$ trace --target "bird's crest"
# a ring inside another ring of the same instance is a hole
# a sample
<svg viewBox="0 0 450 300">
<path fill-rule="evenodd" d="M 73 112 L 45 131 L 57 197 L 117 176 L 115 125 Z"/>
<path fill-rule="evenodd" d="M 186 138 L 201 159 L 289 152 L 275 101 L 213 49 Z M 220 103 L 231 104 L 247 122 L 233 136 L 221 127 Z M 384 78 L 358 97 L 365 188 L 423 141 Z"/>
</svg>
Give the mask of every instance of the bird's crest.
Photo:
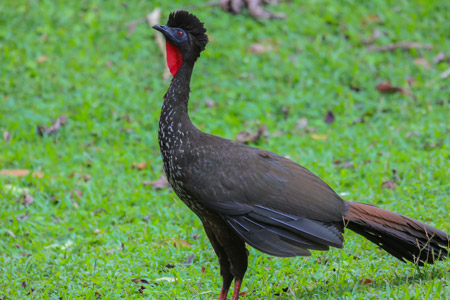
<svg viewBox="0 0 450 300">
<path fill-rule="evenodd" d="M 208 41 L 208 37 L 206 34 L 206 30 L 204 26 L 204 23 L 199 20 L 196 16 L 184 10 L 174 11 L 174 12 L 170 13 L 169 18 L 167 24 L 168 27 L 172 27 L 181 28 L 190 33 L 195 39 L 194 44 L 198 51 L 200 52 L 204 50 Z"/>
</svg>

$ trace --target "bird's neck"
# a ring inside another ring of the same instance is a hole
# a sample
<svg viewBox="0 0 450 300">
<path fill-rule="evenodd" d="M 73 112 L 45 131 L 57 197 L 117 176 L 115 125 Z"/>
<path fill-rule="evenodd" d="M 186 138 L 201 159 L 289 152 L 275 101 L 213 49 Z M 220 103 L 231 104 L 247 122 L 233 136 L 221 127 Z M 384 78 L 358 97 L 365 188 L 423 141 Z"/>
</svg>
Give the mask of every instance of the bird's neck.
<svg viewBox="0 0 450 300">
<path fill-rule="evenodd" d="M 190 82 L 193 69 L 193 63 L 191 64 L 185 61 L 174 78 L 172 80 L 168 90 L 164 97 L 164 102 L 162 107 L 159 125 L 159 142 L 163 158 L 165 158 L 169 152 L 175 149 L 178 151 L 184 147 L 183 140 L 189 139 L 193 132 L 198 132 L 198 130 L 192 123 L 188 114 L 188 106 L 190 87 Z"/>
</svg>

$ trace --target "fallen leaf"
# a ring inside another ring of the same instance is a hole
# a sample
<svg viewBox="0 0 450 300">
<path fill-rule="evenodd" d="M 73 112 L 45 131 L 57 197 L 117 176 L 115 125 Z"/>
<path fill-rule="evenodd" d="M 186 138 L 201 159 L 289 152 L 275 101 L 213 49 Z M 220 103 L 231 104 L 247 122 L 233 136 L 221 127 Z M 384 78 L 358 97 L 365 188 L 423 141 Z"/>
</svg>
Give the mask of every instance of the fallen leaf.
<svg viewBox="0 0 450 300">
<path fill-rule="evenodd" d="M 28 284 L 26 281 L 23 281 L 21 284 L 22 287 L 25 288 L 29 285 Z"/>
<path fill-rule="evenodd" d="M 171 239 L 174 243 L 177 248 L 179 247 L 179 243 L 180 244 L 187 247 L 191 247 L 193 245 L 189 243 L 182 239 L 171 238 Z"/>
<path fill-rule="evenodd" d="M 380 52 L 393 51 L 399 49 L 403 50 L 418 49 L 430 50 L 434 47 L 433 46 L 428 44 L 423 44 L 416 42 L 399 42 L 397 43 L 380 46 L 372 45 L 367 47 L 367 50 L 370 51 Z"/>
<path fill-rule="evenodd" d="M 441 72 L 440 78 L 443 79 L 448 78 L 446 77 L 450 76 L 450 68 L 448 69 L 442 73 Z"/>
<path fill-rule="evenodd" d="M 308 124 L 308 120 L 304 117 L 301 118 L 301 119 L 297 121 L 296 126 L 297 129 L 301 129 L 306 128 Z"/>
<path fill-rule="evenodd" d="M 182 262 L 182 265 L 186 266 L 192 263 L 194 258 L 195 258 L 195 255 L 193 254 L 189 256 L 186 261 Z"/>
<path fill-rule="evenodd" d="M 424 68 L 429 70 L 432 69 L 432 68 L 427 59 L 425 58 L 418 58 L 414 60 L 414 63 L 415 65 L 424 67 Z"/>
<path fill-rule="evenodd" d="M 205 266 L 201 266 L 201 271 L 204 275 L 206 273 L 206 269 Z"/>
<path fill-rule="evenodd" d="M 11 236 L 12 238 L 16 238 L 16 236 L 13 232 L 9 230 L 5 230 L 5 232 Z"/>
<path fill-rule="evenodd" d="M 204 101 L 205 103 L 208 108 L 211 108 L 217 105 L 217 104 L 214 100 L 207 98 L 209 99 L 205 99 Z"/>
<path fill-rule="evenodd" d="M 138 289 L 139 293 L 141 293 L 142 294 L 146 288 L 143 286 L 141 286 L 139 290 Z"/>
<path fill-rule="evenodd" d="M 25 206 L 31 205 L 34 201 L 34 198 L 25 191 L 23 197 L 22 205 L 23 204 Z"/>
<path fill-rule="evenodd" d="M 40 56 L 36 59 L 37 64 L 38 63 L 42 63 L 47 61 L 48 59 L 48 57 L 44 55 L 42 55 Z"/>
<path fill-rule="evenodd" d="M 91 175 L 87 174 L 81 174 L 80 176 L 81 180 L 82 178 L 84 182 L 89 182 L 91 178 Z"/>
<path fill-rule="evenodd" d="M 4 131 L 3 136 L 4 142 L 5 140 L 8 144 L 10 141 L 11 137 L 9 132 L 8 131 Z"/>
<path fill-rule="evenodd" d="M 377 24 L 381 23 L 381 20 L 379 15 L 375 14 L 368 14 L 362 21 L 362 25 L 367 26 L 365 25 L 372 24 Z"/>
<path fill-rule="evenodd" d="M 115 249 L 114 248 L 112 249 L 108 250 L 104 253 L 107 255 L 111 255 L 110 254 L 114 253 Z"/>
<path fill-rule="evenodd" d="M 332 111 L 330 109 L 325 116 L 324 118 L 324 122 L 328 124 L 332 124 L 335 120 L 335 117 Z"/>
<path fill-rule="evenodd" d="M 395 186 L 397 185 L 390 180 L 387 180 L 382 183 L 381 188 L 389 189 L 394 190 L 395 190 L 397 186 Z"/>
<path fill-rule="evenodd" d="M 159 179 L 155 181 L 143 181 L 143 184 L 146 185 L 152 185 L 155 189 L 156 190 L 160 190 L 166 188 L 168 185 L 169 184 L 165 176 L 163 175 L 161 175 L 160 179 Z"/>
<path fill-rule="evenodd" d="M 324 141 L 328 139 L 328 136 L 323 134 L 318 134 L 315 133 L 311 134 L 311 137 L 315 140 L 324 140 Z"/>
<path fill-rule="evenodd" d="M 29 217 L 28 213 L 22 216 L 18 216 L 15 218 L 19 221 L 25 220 L 29 219 Z"/>
<path fill-rule="evenodd" d="M 165 269 L 166 268 L 170 269 L 175 268 L 175 265 L 169 263 L 165 265 Z"/>
<path fill-rule="evenodd" d="M 359 284 L 369 284 L 373 282 L 371 279 L 361 279 L 363 280 L 359 280 Z"/>
<path fill-rule="evenodd" d="M 396 92 L 410 96 L 412 96 L 412 94 L 402 88 L 394 86 L 389 82 L 380 82 L 376 87 L 377 90 L 382 93 L 396 93 Z"/>
<path fill-rule="evenodd" d="M 96 298 L 101 298 L 101 294 L 96 291 L 94 294 Z"/>
<path fill-rule="evenodd" d="M 150 282 L 145 279 L 136 278 L 131 280 L 133 281 L 133 282 L 137 284 L 137 283 L 150 284 Z"/>
<path fill-rule="evenodd" d="M 75 195 L 79 198 L 81 198 L 83 195 L 82 191 L 78 189 L 76 189 L 72 191 L 71 191 L 70 195 L 71 193 L 70 198 L 71 200 L 74 199 L 74 195 Z"/>
<path fill-rule="evenodd" d="M 270 45 L 266 44 L 255 43 L 251 45 L 249 49 L 250 52 L 256 54 L 262 54 L 267 53 L 274 50 L 274 47 Z"/>
<path fill-rule="evenodd" d="M 57 133 L 60 128 L 61 127 L 65 125 L 68 119 L 67 116 L 61 115 L 63 116 L 58 117 L 54 123 L 49 127 L 47 127 L 43 125 L 38 125 L 37 128 L 37 132 L 39 136 L 49 135 Z"/>
<path fill-rule="evenodd" d="M 268 136 L 268 132 L 267 127 L 264 123 L 263 125 L 259 127 L 257 133 L 254 133 L 248 130 L 245 130 L 241 132 L 236 135 L 236 140 L 241 143 L 246 144 L 252 143 L 256 143 L 260 140 L 262 136 Z"/>
<path fill-rule="evenodd" d="M 440 52 L 439 54 L 434 57 L 433 62 L 434 64 L 438 64 L 442 62 L 446 59 L 446 54 L 444 52 Z"/>
<path fill-rule="evenodd" d="M 9 176 L 21 177 L 25 177 L 29 175 L 30 174 L 30 170 L 24 169 L 7 169 L 3 170 L 0 170 L 0 175 Z M 32 176 L 35 177 L 39 178 L 43 178 L 43 173 L 39 172 L 32 172 Z"/>
<path fill-rule="evenodd" d="M 244 291 L 239 293 L 239 297 L 241 297 L 245 296 L 248 292 L 249 291 Z"/>
<path fill-rule="evenodd" d="M 140 163 L 134 162 L 132 165 L 132 169 L 136 169 L 141 170 L 145 169 L 147 165 L 147 162 L 143 161 L 145 162 L 138 162 Z"/>
<path fill-rule="evenodd" d="M 147 222 L 152 218 L 150 216 L 146 216 L 142 218 L 142 220 Z"/>
<path fill-rule="evenodd" d="M 156 282 L 163 281 L 173 282 L 176 281 L 175 278 L 171 277 L 162 277 L 160 278 L 159 278 L 155 280 Z"/>
</svg>

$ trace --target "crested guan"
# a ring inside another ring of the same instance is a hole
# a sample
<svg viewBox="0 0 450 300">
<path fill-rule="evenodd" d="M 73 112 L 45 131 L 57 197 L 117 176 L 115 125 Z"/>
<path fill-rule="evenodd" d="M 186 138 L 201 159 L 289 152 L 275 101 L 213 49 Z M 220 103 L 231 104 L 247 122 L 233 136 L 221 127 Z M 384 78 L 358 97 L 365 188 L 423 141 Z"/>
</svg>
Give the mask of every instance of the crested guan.
<svg viewBox="0 0 450 300">
<path fill-rule="evenodd" d="M 188 115 L 188 105 L 191 75 L 196 61 L 208 42 L 205 28 L 196 16 L 185 11 L 177 11 L 170 14 L 166 25 L 152 26 L 166 37 L 167 62 L 173 77 L 163 102 L 159 125 L 159 143 L 166 175 L 170 184 L 178 196 L 200 219 L 218 258 L 223 283 L 219 299 L 226 299 L 231 282 L 235 280 L 233 299 L 238 299 L 240 287 L 248 265 L 246 243 L 267 254 L 282 257 L 305 256 L 310 255 L 310 250 L 327 250 L 331 247 L 343 248 L 343 232 L 346 227 L 361 235 L 402 261 L 410 261 L 416 264 L 431 263 L 449 256 L 450 237 L 444 232 L 405 216 L 366 204 L 344 201 L 323 181 L 307 169 L 288 159 L 273 153 L 202 132 L 193 125 Z"/>
</svg>

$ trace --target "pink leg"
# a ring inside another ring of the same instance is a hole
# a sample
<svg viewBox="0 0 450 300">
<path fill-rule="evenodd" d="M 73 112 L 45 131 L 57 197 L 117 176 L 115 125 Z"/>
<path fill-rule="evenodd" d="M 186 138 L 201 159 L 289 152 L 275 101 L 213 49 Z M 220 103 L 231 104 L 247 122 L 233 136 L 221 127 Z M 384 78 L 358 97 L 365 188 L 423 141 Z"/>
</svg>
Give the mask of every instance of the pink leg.
<svg viewBox="0 0 450 300">
<path fill-rule="evenodd" d="M 217 300 L 226 300 L 228 292 L 228 289 L 223 286 L 222 287 L 219 297 L 219 299 Z"/>
<path fill-rule="evenodd" d="M 234 291 L 233 295 L 232 300 L 238 300 L 241 286 L 242 282 L 242 279 L 235 279 Z"/>
</svg>

